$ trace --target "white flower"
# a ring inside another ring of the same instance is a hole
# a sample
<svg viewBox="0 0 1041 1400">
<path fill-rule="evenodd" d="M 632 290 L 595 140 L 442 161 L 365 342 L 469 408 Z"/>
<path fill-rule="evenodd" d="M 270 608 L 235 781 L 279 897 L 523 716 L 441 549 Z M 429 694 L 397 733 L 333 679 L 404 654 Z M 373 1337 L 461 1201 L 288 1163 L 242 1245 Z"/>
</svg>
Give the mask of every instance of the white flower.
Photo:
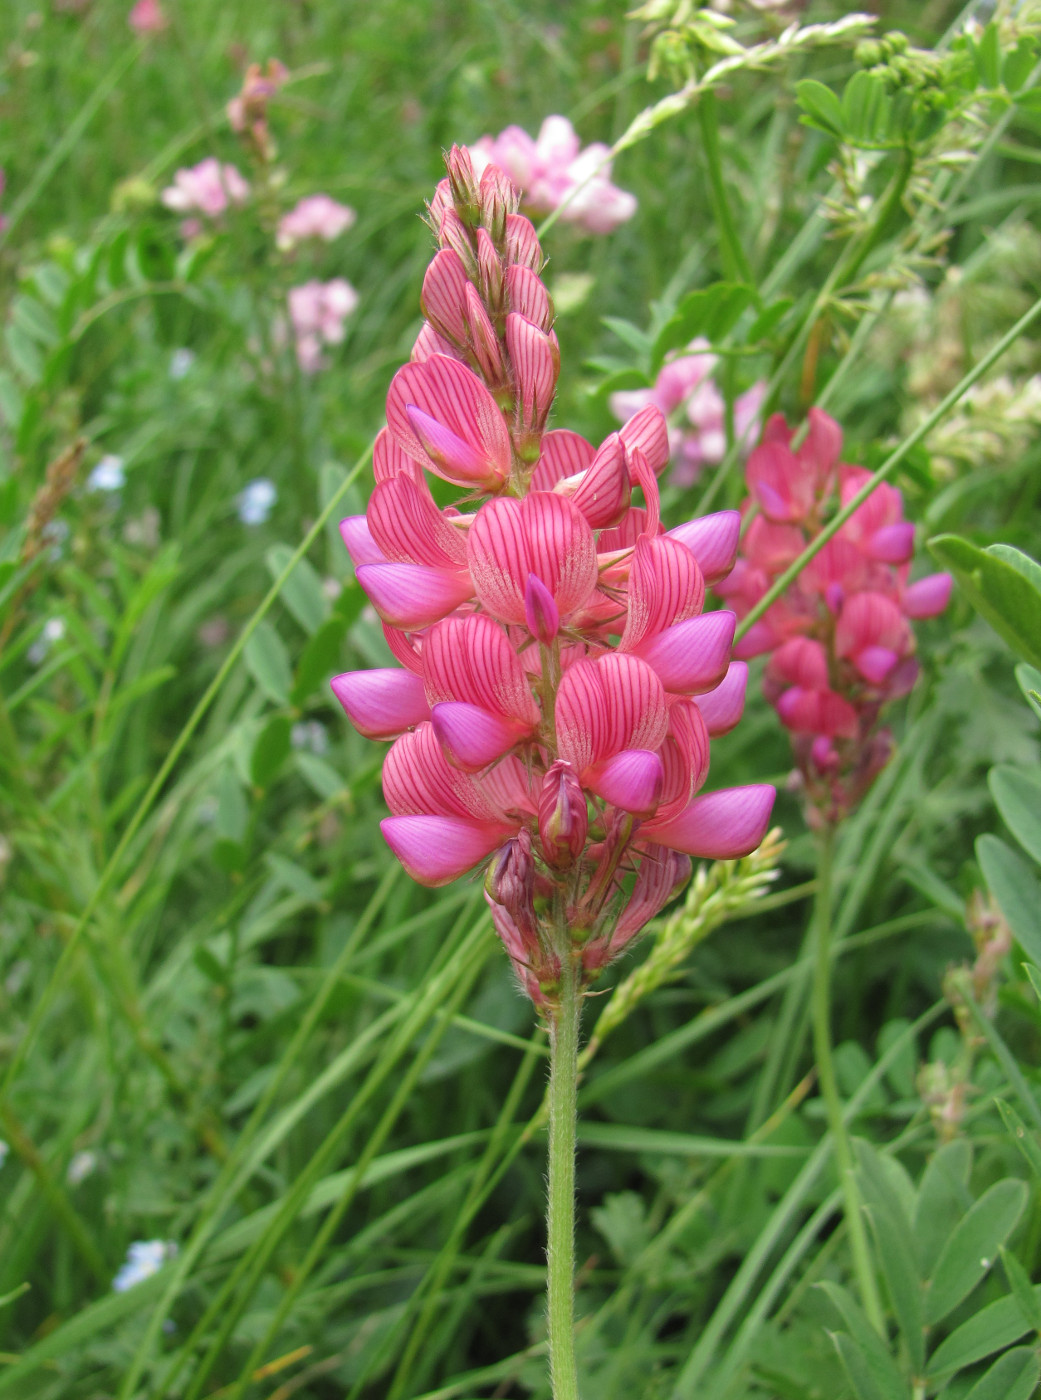
<svg viewBox="0 0 1041 1400">
<path fill-rule="evenodd" d="M 87 484 L 89 491 L 113 492 L 121 490 L 125 483 L 125 473 L 124 458 L 114 454 L 106 454 L 98 463 L 90 474 Z"/>
<path fill-rule="evenodd" d="M 175 350 L 170 360 L 169 373 L 171 380 L 181 380 L 188 374 L 196 358 L 195 354 L 191 349 L 185 348 Z"/>
<path fill-rule="evenodd" d="M 45 659 L 53 644 L 62 640 L 65 633 L 65 622 L 60 618 L 50 618 L 45 624 L 40 634 L 28 650 L 27 656 L 32 665 L 40 665 Z"/>
<path fill-rule="evenodd" d="M 293 748 L 300 750 L 306 750 L 320 756 L 328 752 L 329 744 L 328 734 L 324 726 L 318 720 L 310 720 L 298 723 L 293 726 L 291 732 L 291 744 Z"/>
<path fill-rule="evenodd" d="M 244 525 L 259 525 L 266 521 L 277 499 L 277 489 L 269 479 L 260 478 L 249 482 L 237 498 L 238 516 Z"/>
<path fill-rule="evenodd" d="M 167 1259 L 173 1257 L 177 1251 L 176 1243 L 159 1240 L 133 1242 L 128 1249 L 127 1260 L 121 1267 L 113 1281 L 113 1291 L 124 1292 L 130 1288 L 156 1274 Z"/>
<path fill-rule="evenodd" d="M 75 1154 L 71 1160 L 67 1169 L 66 1178 L 69 1185 L 75 1186 L 79 1184 L 94 1172 L 97 1167 L 97 1158 L 95 1153 L 85 1150 Z"/>
</svg>

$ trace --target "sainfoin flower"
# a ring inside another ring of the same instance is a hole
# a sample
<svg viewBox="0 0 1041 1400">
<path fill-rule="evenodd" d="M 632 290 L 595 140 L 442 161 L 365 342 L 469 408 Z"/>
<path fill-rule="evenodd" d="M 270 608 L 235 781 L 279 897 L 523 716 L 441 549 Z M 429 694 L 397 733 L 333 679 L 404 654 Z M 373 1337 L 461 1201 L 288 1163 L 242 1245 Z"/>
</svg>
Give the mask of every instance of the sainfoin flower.
<svg viewBox="0 0 1041 1400">
<path fill-rule="evenodd" d="M 161 200 L 166 207 L 178 213 L 197 213 L 212 219 L 220 217 L 230 205 L 244 203 L 250 192 L 249 184 L 234 165 L 220 162 L 214 157 L 207 157 L 195 166 L 179 169 L 175 174 L 173 184 L 162 191 Z"/>
<path fill-rule="evenodd" d="M 571 123 L 564 116 L 552 115 L 544 120 L 536 139 L 516 125 L 507 127 L 498 137 L 484 136 L 470 150 L 477 176 L 491 163 L 506 172 L 519 190 L 524 207 L 537 215 L 550 212 L 569 199 L 560 217 L 594 234 L 608 233 L 633 216 L 637 207 L 636 197 L 610 183 L 611 165 L 607 160 L 608 147 L 596 142 L 583 149 Z"/>
<path fill-rule="evenodd" d="M 323 192 L 301 199 L 279 222 L 276 241 L 279 249 L 286 251 L 309 239 L 319 239 L 328 242 L 337 238 L 354 224 L 356 217 L 354 209 L 340 203 Z"/>
<path fill-rule="evenodd" d="M 722 394 L 712 378 L 717 358 L 709 352 L 709 342 L 700 336 L 689 344 L 685 352 L 664 364 L 650 388 L 617 391 L 610 396 L 610 409 L 620 422 L 651 403 L 659 407 L 668 420 L 672 483 L 681 487 L 690 485 L 698 478 L 703 466 L 721 463 L 726 451 L 726 405 Z M 765 382 L 759 381 L 736 399 L 734 405 L 734 433 L 736 440 L 750 448 L 759 436 L 759 416 L 766 389 Z"/>
<path fill-rule="evenodd" d="M 128 24 L 137 33 L 141 35 L 159 33 L 167 27 L 168 21 L 158 0 L 136 0 L 128 15 Z"/>
<path fill-rule="evenodd" d="M 539 1006 L 551 1005 L 560 962 L 546 923 L 569 929 L 586 977 L 610 961 L 683 884 L 693 856 L 730 859 L 755 849 L 765 832 L 775 793 L 767 785 L 704 793 L 711 737 L 734 727 L 742 712 L 747 668 L 730 660 L 734 614 L 703 611 L 706 584 L 728 573 L 738 544 L 739 516 L 730 510 L 663 531 L 656 475 L 668 462 L 667 424 L 656 405 L 643 409 L 597 447 L 568 428 L 546 429 L 560 363 L 551 302 L 541 279 L 542 255 L 532 224 L 518 212 L 518 192 L 496 165 L 477 176 L 467 151 L 455 147 L 429 210 L 438 246 L 422 287 L 425 321 L 408 364 L 394 376 L 374 454 L 375 487 L 365 515 L 342 521 L 341 531 L 364 590 L 381 619 L 397 667 L 342 674 L 331 683 L 350 720 L 368 738 L 394 741 L 384 763 L 385 839 L 414 879 L 435 887 L 482 866 L 493 919 L 523 986 Z M 427 473 L 466 492 L 458 507 L 437 505 Z"/>
<path fill-rule="evenodd" d="M 915 526 L 904 519 L 901 492 L 881 482 L 783 594 L 748 631 L 734 650 L 739 658 L 768 654 L 763 690 L 789 730 L 815 824 L 837 821 L 855 806 L 889 758 L 892 744 L 890 732 L 878 725 L 882 705 L 910 690 L 918 674 L 912 621 L 938 615 L 946 606 L 953 582 L 946 572 L 910 581 Z M 842 433 L 838 424 L 821 410 L 811 408 L 806 439 L 793 451 L 792 434 L 780 414 L 769 419 L 762 443 L 750 454 L 745 475 L 750 494 L 741 510 L 750 519 L 735 568 L 716 590 L 743 617 L 820 531 L 833 504 L 846 507 L 872 476 L 866 468 L 840 463 Z"/>
<path fill-rule="evenodd" d="M 315 373 L 323 364 L 322 350 L 324 346 L 342 342 L 345 336 L 344 322 L 357 306 L 358 293 L 343 277 L 326 282 L 313 280 L 290 289 L 288 295 L 288 306 L 300 367 L 306 374 Z"/>
</svg>

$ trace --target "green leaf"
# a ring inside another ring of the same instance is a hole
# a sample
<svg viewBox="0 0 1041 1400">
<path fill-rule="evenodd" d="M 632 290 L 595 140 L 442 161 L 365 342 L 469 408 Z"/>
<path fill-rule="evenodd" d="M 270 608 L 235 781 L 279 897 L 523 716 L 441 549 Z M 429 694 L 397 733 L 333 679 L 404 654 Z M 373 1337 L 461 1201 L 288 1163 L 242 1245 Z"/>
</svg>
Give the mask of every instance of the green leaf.
<svg viewBox="0 0 1041 1400">
<path fill-rule="evenodd" d="M 1025 697 L 1037 715 L 1041 718 L 1041 671 L 1022 662 L 1015 671 L 1017 681 Z"/>
<path fill-rule="evenodd" d="M 1029 37 L 1020 38 L 1014 50 L 1006 54 L 1001 73 L 1002 83 L 1008 92 L 1012 94 L 1018 93 L 1028 79 L 1036 61 L 1034 44 Z"/>
<path fill-rule="evenodd" d="M 1023 1314 L 1025 1320 L 1032 1330 L 1041 1332 L 1041 1300 L 1036 1296 L 1028 1274 L 1019 1259 L 1003 1246 L 1000 1252 L 1003 1266 L 1015 1299 Z"/>
<path fill-rule="evenodd" d="M 1041 1362 L 1033 1348 L 1019 1347 L 1005 1353 L 968 1392 L 963 1400 L 1029 1400 L 1041 1375 Z"/>
<path fill-rule="evenodd" d="M 215 825 L 217 835 L 221 838 L 235 842 L 241 842 L 246 832 L 249 814 L 245 793 L 233 769 L 228 765 L 222 769 L 217 786 L 217 811 Z"/>
<path fill-rule="evenodd" d="M 823 1282 L 817 1285 L 829 1298 L 847 1326 L 849 1333 L 836 1333 L 832 1338 L 859 1400 L 906 1400 L 910 1385 L 900 1374 L 885 1343 L 872 1326 L 847 1290 L 832 1282 Z"/>
<path fill-rule="evenodd" d="M 884 78 L 861 70 L 846 83 L 841 104 L 846 138 L 853 144 L 877 144 L 886 140 L 889 134 L 892 103 L 887 92 Z"/>
<path fill-rule="evenodd" d="M 991 769 L 988 775 L 988 783 L 1001 816 L 1024 849 L 1041 864 L 1041 780 L 1034 772 L 1021 770 L 1008 765 L 1000 765 Z"/>
<path fill-rule="evenodd" d="M 918 1262 L 915 1257 L 913 1231 L 899 1197 L 887 1178 L 877 1151 L 867 1141 L 857 1140 L 855 1146 L 863 1194 L 878 1247 L 878 1254 L 898 1324 L 908 1346 L 912 1366 L 917 1374 L 924 1368 L 925 1360 L 922 1281 Z"/>
<path fill-rule="evenodd" d="M 1030 962 L 1024 962 L 1022 966 L 1039 1002 L 1041 1002 L 1041 968 Z"/>
<path fill-rule="evenodd" d="M 226 970 L 213 953 L 204 945 L 199 944 L 194 950 L 192 955 L 194 963 L 209 980 L 218 985 L 223 985 L 227 980 Z"/>
<path fill-rule="evenodd" d="M 997 1182 L 979 1199 L 949 1237 L 928 1283 L 925 1304 L 925 1319 L 930 1326 L 940 1321 L 970 1293 L 995 1262 L 998 1250 L 1014 1229 L 1024 1211 L 1029 1192 L 1023 1181 L 1007 1179 Z"/>
<path fill-rule="evenodd" d="M 988 887 L 996 900 L 1016 940 L 1027 955 L 1037 962 L 1041 962 L 1041 886 L 1027 862 L 998 837 L 988 833 L 977 838 L 975 846 L 976 856 Z"/>
<path fill-rule="evenodd" d="M 247 666 L 254 679 L 267 696 L 276 703 L 284 705 L 289 703 L 292 679 L 287 649 L 271 623 L 263 619 L 245 644 L 244 653 Z"/>
<path fill-rule="evenodd" d="M 259 788 L 267 788 L 276 775 L 290 752 L 291 744 L 291 723 L 288 717 L 281 715 L 274 715 L 261 731 L 253 747 L 250 763 L 250 780 Z"/>
<path fill-rule="evenodd" d="M 940 564 L 951 572 L 970 603 L 1012 648 L 1024 659 L 1036 666 L 1041 666 L 1041 595 L 1025 575 L 1006 560 L 955 535 L 941 535 L 928 542 L 928 547 Z"/>
<path fill-rule="evenodd" d="M 1006 1296 L 984 1307 L 951 1333 L 934 1352 L 929 1361 L 929 1377 L 932 1382 L 974 1364 L 1017 1341 L 1030 1329 L 1024 1320 L 1021 1308 L 1014 1296 Z M 1041 1303 L 1041 1285 L 1035 1285 L 1033 1291 Z"/>
<path fill-rule="evenodd" d="M 318 797 L 324 801 L 330 801 L 342 795 L 347 787 L 345 776 L 323 759 L 302 749 L 295 756 L 295 765 L 301 775 Z"/>
<path fill-rule="evenodd" d="M 755 300 L 756 294 L 753 288 L 743 284 L 721 282 L 689 293 L 680 300 L 676 311 L 659 333 L 655 341 L 651 361 L 652 373 L 658 372 L 669 350 L 686 347 L 693 338 L 700 336 L 714 343 L 720 341 L 728 334 L 742 314 Z"/>
<path fill-rule="evenodd" d="M 1041 113 L 1041 89 L 1035 87 L 1016 94 L 1016 104 L 1031 113 Z"/>
<path fill-rule="evenodd" d="M 937 1150 L 927 1165 L 919 1188 L 913 1228 L 916 1251 L 923 1274 L 930 1276 L 946 1242 L 954 1228 L 973 1203 L 968 1184 L 972 1165 L 972 1145 L 965 1139 L 956 1139 Z"/>
<path fill-rule="evenodd" d="M 769 305 L 756 319 L 749 329 L 747 340 L 750 345 L 769 339 L 795 303 L 791 297 L 783 297 Z"/>
<path fill-rule="evenodd" d="M 844 135 L 845 122 L 842 104 L 830 88 L 816 80 L 806 79 L 796 83 L 795 94 L 797 103 L 802 108 L 804 115 L 801 119 L 804 123 L 840 138 Z"/>
<path fill-rule="evenodd" d="M 5 330 L 5 338 L 12 365 L 25 382 L 31 385 L 39 381 L 43 372 L 43 358 L 39 349 L 32 339 L 20 327 L 9 323 Z"/>
<path fill-rule="evenodd" d="M 268 851 L 264 858 L 272 873 L 280 885 L 310 903 L 320 904 L 324 898 L 322 887 L 316 879 L 302 866 L 274 852 Z"/>
<path fill-rule="evenodd" d="M 330 610 L 329 601 L 323 591 L 320 577 L 307 559 L 301 559 L 283 585 L 280 596 L 291 613 L 306 631 L 312 635 L 328 618 Z M 280 543 L 272 546 L 266 553 L 266 562 L 273 580 L 280 576 L 294 552 L 287 544 Z"/>
<path fill-rule="evenodd" d="M 976 54 L 977 71 L 980 79 L 984 86 L 993 90 L 1001 85 L 1001 62 L 1000 39 L 998 25 L 992 20 L 986 27 L 981 38 L 978 42 Z"/>
<path fill-rule="evenodd" d="M 333 675 L 341 670 L 341 655 L 343 642 L 347 629 L 347 622 L 341 615 L 335 615 L 317 630 L 305 646 L 298 662 L 291 698 L 294 704 L 300 705 L 317 689 L 327 683 Z"/>
<path fill-rule="evenodd" d="M 602 323 L 627 345 L 643 358 L 651 351 L 651 340 L 647 333 L 628 320 L 616 317 L 602 317 Z"/>
<path fill-rule="evenodd" d="M 1003 1121 L 1013 1140 L 1040 1183 L 1041 1181 L 1041 1148 L 1036 1135 L 1024 1122 L 1014 1108 L 1005 1100 L 998 1098 L 995 1102 Z"/>
</svg>

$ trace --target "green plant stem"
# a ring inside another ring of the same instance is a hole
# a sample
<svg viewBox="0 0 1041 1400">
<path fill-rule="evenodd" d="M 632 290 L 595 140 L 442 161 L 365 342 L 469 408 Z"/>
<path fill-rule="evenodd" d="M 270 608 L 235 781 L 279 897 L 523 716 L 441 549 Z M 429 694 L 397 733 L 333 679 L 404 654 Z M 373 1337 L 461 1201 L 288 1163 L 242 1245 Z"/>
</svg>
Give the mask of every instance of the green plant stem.
<svg viewBox="0 0 1041 1400">
<path fill-rule="evenodd" d="M 733 281 L 754 285 L 754 278 L 735 225 L 724 182 L 719 144 L 718 105 L 715 93 L 707 90 L 696 105 L 708 175 L 712 205 L 719 236 L 720 257 L 725 275 Z"/>
<path fill-rule="evenodd" d="M 836 1079 L 831 1038 L 830 957 L 832 863 L 834 831 L 830 825 L 824 828 L 819 843 L 818 889 L 814 913 L 815 934 L 812 1009 L 814 1051 L 836 1166 L 843 1195 L 845 1217 L 850 1239 L 854 1269 L 864 1311 L 877 1333 L 884 1335 L 884 1319 L 868 1244 L 860 1197 L 855 1178 L 852 1151 L 844 1120 L 844 1112 Z"/>
<path fill-rule="evenodd" d="M 557 944 L 561 955 L 561 976 L 558 1005 L 551 1026 L 551 1048 L 547 1231 L 548 1340 L 553 1400 L 578 1400 L 574 1336 L 574 1292 L 575 1246 L 574 1242 L 578 1043 L 581 1002 L 578 968 L 571 951 L 569 934 L 561 919 L 562 936 Z"/>
</svg>

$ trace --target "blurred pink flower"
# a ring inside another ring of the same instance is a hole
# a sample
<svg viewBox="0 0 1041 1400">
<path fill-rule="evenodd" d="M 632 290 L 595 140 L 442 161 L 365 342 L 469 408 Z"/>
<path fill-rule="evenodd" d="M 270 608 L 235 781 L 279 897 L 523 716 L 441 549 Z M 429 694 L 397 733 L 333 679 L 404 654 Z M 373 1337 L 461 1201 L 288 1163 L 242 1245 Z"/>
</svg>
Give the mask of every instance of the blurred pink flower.
<svg viewBox="0 0 1041 1400">
<path fill-rule="evenodd" d="M 326 194 L 320 193 L 300 199 L 295 207 L 280 220 L 277 233 L 277 246 L 284 251 L 291 249 L 297 244 L 311 238 L 320 238 L 327 242 L 335 239 L 353 225 L 357 216 L 353 209 L 336 201 Z"/>
<path fill-rule="evenodd" d="M 560 216 L 566 221 L 576 223 L 592 234 L 607 233 L 633 216 L 638 205 L 634 196 L 610 183 L 611 163 L 605 160 L 609 148 L 597 142 L 581 150 L 579 139 L 568 119 L 557 115 L 546 117 L 536 140 L 518 126 L 507 127 L 498 137 L 484 136 L 470 150 L 478 176 L 491 163 L 505 171 L 520 189 L 524 206 L 533 213 L 549 213 L 576 191 Z"/>
<path fill-rule="evenodd" d="M 355 310 L 359 295 L 345 279 L 337 278 L 325 283 L 313 280 L 290 289 L 288 295 L 289 314 L 295 338 L 298 361 L 303 372 L 310 374 L 318 371 L 322 366 L 322 346 L 341 342 L 345 336 L 344 321 Z"/>
<path fill-rule="evenodd" d="M 154 34 L 163 31 L 168 25 L 168 20 L 158 0 L 136 0 L 128 15 L 128 23 L 133 30 L 140 35 Z"/>
<path fill-rule="evenodd" d="M 207 157 L 195 166 L 180 169 L 175 174 L 173 184 L 162 191 L 161 200 L 166 207 L 178 213 L 198 213 L 212 219 L 219 218 L 231 204 L 239 205 L 245 202 L 250 192 L 250 186 L 235 166 L 227 163 L 221 164 L 215 157 Z M 191 236 L 201 228 L 197 221 L 189 220 L 181 227 L 186 236 Z"/>
<path fill-rule="evenodd" d="M 669 441 L 673 484 L 683 487 L 693 483 L 705 465 L 716 465 L 723 459 L 726 449 L 725 400 L 711 377 L 717 358 L 708 352 L 709 341 L 699 337 L 690 343 L 685 354 L 664 364 L 651 388 L 619 391 L 611 395 L 609 402 L 612 414 L 621 422 L 649 403 L 658 406 L 669 420 Z M 759 381 L 734 401 L 734 430 L 736 440 L 744 442 L 747 451 L 758 436 L 760 411 L 766 390 L 765 382 Z"/>
</svg>

